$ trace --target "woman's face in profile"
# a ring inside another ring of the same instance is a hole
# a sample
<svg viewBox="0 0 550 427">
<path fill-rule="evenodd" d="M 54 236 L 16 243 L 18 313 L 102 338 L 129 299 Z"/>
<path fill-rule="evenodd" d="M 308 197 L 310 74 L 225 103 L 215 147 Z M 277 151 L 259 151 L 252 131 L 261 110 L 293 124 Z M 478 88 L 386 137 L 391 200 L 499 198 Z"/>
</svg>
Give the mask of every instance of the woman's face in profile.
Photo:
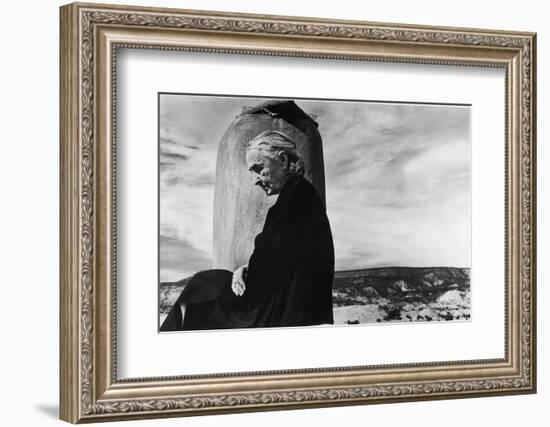
<svg viewBox="0 0 550 427">
<path fill-rule="evenodd" d="M 246 151 L 246 161 L 248 169 L 253 174 L 254 185 L 260 186 L 268 196 L 279 194 L 288 176 L 285 163 L 286 160 L 284 155 L 279 158 L 273 158 L 267 155 L 262 150 L 252 149 Z"/>
</svg>

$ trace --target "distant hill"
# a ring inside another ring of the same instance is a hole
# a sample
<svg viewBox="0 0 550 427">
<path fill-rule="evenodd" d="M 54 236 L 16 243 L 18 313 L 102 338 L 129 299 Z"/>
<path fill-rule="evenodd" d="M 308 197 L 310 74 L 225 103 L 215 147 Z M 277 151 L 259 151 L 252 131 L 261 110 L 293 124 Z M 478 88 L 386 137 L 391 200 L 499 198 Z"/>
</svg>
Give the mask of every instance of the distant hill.
<svg viewBox="0 0 550 427">
<path fill-rule="evenodd" d="M 186 278 L 176 282 L 161 282 L 159 292 L 159 309 L 161 314 L 168 314 L 172 306 L 175 302 L 183 289 L 192 276 Z"/>
<path fill-rule="evenodd" d="M 422 301 L 429 302 L 446 292 L 454 289 L 462 291 L 470 290 L 470 268 L 442 267 L 382 267 L 357 270 L 340 271 L 336 272 L 333 285 L 333 302 L 335 306 L 351 305 L 374 302 L 382 298 L 389 299 L 393 301 L 399 300 L 408 301 Z"/>
<path fill-rule="evenodd" d="M 335 272 L 333 287 L 333 304 L 335 311 L 335 323 L 350 324 L 397 321 L 411 321 L 468 320 L 470 316 L 470 269 L 450 267 L 382 267 Z M 190 278 L 189 277 L 176 282 L 164 282 L 160 284 L 160 308 L 161 318 L 164 318 Z"/>
</svg>

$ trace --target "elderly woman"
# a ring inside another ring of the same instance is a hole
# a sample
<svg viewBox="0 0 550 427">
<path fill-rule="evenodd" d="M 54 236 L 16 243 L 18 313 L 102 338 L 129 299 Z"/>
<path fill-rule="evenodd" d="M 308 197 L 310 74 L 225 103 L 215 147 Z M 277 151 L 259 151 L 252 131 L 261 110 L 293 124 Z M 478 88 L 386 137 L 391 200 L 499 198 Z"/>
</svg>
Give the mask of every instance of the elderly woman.
<svg viewBox="0 0 550 427">
<path fill-rule="evenodd" d="M 332 286 L 334 270 L 334 251 L 330 227 L 323 203 L 315 188 L 304 178 L 304 163 L 296 150 L 296 145 L 288 135 L 277 131 L 265 131 L 249 141 L 246 152 L 246 162 L 255 182 L 269 196 L 278 196 L 276 202 L 268 211 L 262 232 L 256 236 L 252 254 L 247 265 L 239 268 L 233 273 L 222 270 L 213 270 L 197 273 L 187 285 L 161 327 L 161 331 L 178 330 L 258 327 L 300 326 L 333 323 L 332 300 Z"/>
</svg>

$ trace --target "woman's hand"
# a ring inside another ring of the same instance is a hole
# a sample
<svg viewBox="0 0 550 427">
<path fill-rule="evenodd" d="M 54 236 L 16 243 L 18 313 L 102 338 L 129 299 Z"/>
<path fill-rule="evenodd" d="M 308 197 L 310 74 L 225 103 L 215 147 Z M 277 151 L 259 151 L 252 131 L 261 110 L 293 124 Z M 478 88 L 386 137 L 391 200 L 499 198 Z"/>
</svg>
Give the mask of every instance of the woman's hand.
<svg viewBox="0 0 550 427">
<path fill-rule="evenodd" d="M 235 295 L 239 296 L 243 295 L 246 289 L 245 279 L 247 268 L 247 264 L 236 269 L 234 273 L 232 279 L 232 289 Z"/>
</svg>

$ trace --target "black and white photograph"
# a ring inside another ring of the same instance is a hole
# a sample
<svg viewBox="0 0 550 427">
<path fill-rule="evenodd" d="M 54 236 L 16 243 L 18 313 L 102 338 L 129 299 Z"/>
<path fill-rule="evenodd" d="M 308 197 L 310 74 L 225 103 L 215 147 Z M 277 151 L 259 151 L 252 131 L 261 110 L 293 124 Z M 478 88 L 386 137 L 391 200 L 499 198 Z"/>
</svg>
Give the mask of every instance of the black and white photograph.
<svg viewBox="0 0 550 427">
<path fill-rule="evenodd" d="M 346 325 L 464 321 L 470 321 L 471 211 L 471 174 L 470 105 L 350 100 L 233 96 L 210 94 L 158 93 L 159 325 L 160 332 L 199 330 Z"/>
</svg>

